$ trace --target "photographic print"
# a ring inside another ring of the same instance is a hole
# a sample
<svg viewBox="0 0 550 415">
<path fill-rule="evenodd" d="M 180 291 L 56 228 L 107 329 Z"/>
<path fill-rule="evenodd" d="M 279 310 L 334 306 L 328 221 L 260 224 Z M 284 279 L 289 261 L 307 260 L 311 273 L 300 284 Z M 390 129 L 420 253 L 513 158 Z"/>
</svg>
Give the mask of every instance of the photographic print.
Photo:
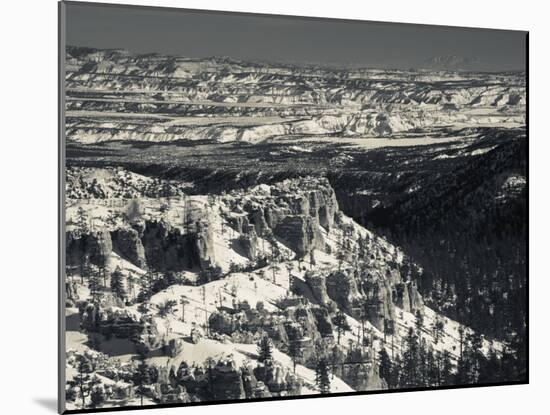
<svg viewBox="0 0 550 415">
<path fill-rule="evenodd" d="M 527 383 L 528 304 L 527 287 L 527 32 L 71 2 L 60 2 L 60 210 L 60 412 L 72 412 L 237 402 L 382 392 Z"/>
</svg>

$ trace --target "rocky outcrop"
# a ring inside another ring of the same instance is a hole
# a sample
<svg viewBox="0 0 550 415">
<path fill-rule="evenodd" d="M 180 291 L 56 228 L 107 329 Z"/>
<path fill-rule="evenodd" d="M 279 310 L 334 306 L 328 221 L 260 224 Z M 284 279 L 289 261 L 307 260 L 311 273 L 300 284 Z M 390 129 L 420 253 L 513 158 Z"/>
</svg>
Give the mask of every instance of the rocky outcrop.
<svg viewBox="0 0 550 415">
<path fill-rule="evenodd" d="M 195 394 L 205 390 L 208 384 L 208 375 L 206 371 L 203 367 L 197 367 L 195 366 L 191 367 L 184 361 L 183 361 L 177 371 L 177 376 L 179 381 L 185 388 L 189 393 Z"/>
<path fill-rule="evenodd" d="M 321 230 L 321 226 L 328 230 L 333 226 L 335 213 L 339 210 L 334 192 L 326 179 L 318 178 L 288 180 L 271 186 L 262 185 L 252 188 L 244 203 L 240 204 L 232 198 L 228 203 L 233 205 L 233 210 L 228 219 L 231 225 L 242 233 L 251 234 L 247 224 L 253 225 L 255 234 L 268 239 L 274 236 L 281 241 L 296 253 L 298 257 L 303 257 L 315 249 L 324 249 L 325 243 Z M 246 212 L 247 217 L 243 218 L 241 212 Z"/>
<path fill-rule="evenodd" d="M 323 337 L 317 326 L 318 322 L 315 316 L 311 306 L 301 307 L 294 307 L 286 310 L 289 320 L 284 326 L 288 340 L 288 343 L 284 345 L 287 351 L 291 346 L 299 349 L 300 353 L 299 362 L 305 362 L 315 357 L 315 343 Z"/>
<path fill-rule="evenodd" d="M 317 307 L 311 309 L 315 317 L 317 329 L 322 337 L 333 337 L 333 326 L 332 322 L 331 317 L 327 309 L 323 307 Z"/>
<path fill-rule="evenodd" d="M 79 304 L 79 311 L 82 330 L 83 329 L 89 332 L 99 333 L 108 338 L 115 337 L 123 339 L 127 339 L 135 343 L 137 348 L 145 352 L 158 349 L 163 346 L 161 337 L 151 316 L 147 315 L 141 315 L 133 310 L 115 307 L 102 307 L 92 303 L 85 302 Z"/>
<path fill-rule="evenodd" d="M 112 307 L 102 308 L 95 304 L 89 303 L 81 304 L 80 311 L 81 328 L 91 332 L 97 332 L 106 335 L 138 341 L 140 336 L 145 332 L 145 323 L 138 314 L 126 309 Z"/>
<path fill-rule="evenodd" d="M 388 388 L 387 383 L 379 376 L 378 365 L 371 362 L 367 363 L 353 364 L 347 364 L 343 365 L 338 374 L 340 375 L 345 382 L 352 386 L 354 390 L 360 391 L 379 390 L 383 390 Z"/>
<path fill-rule="evenodd" d="M 408 312 L 414 313 L 418 310 L 422 309 L 424 305 L 422 297 L 418 291 L 416 281 L 407 281 L 395 285 L 393 293 L 394 297 L 394 301 L 397 306 Z"/>
<path fill-rule="evenodd" d="M 387 280 L 378 280 L 364 284 L 366 303 L 366 314 L 367 320 L 373 324 L 378 329 L 382 331 L 384 330 L 384 320 L 394 320 L 395 316 L 395 311 L 394 304 L 392 301 L 392 288 L 390 282 Z"/>
<path fill-rule="evenodd" d="M 257 249 L 258 239 L 255 232 L 252 226 L 252 232 L 245 234 L 241 235 L 238 241 L 240 250 L 241 250 L 243 255 L 249 259 L 252 260 L 256 259 L 257 253 Z"/>
<path fill-rule="evenodd" d="M 324 227 L 326 230 L 330 230 L 333 224 L 335 214 L 338 210 L 338 203 L 334 192 L 331 187 L 329 189 L 325 188 L 311 191 L 309 195 L 310 211 L 311 212 L 318 217 L 320 225 Z"/>
<path fill-rule="evenodd" d="M 147 264 L 145 255 L 145 251 L 138 232 L 132 228 L 126 228 L 124 229 L 117 229 L 111 233 L 112 242 L 114 251 L 124 258 L 141 268 L 145 268 Z"/>
<path fill-rule="evenodd" d="M 250 209 L 249 216 L 249 220 L 251 224 L 255 227 L 255 230 L 258 235 L 263 235 L 265 231 L 268 227 L 267 222 L 266 222 L 263 209 L 257 206 L 252 207 L 248 206 L 246 208 Z"/>
<path fill-rule="evenodd" d="M 175 387 L 168 383 L 155 384 L 155 389 L 153 395 L 156 400 L 161 404 L 180 403 L 185 403 L 190 402 L 189 396 L 184 388 L 177 384 Z"/>
<path fill-rule="evenodd" d="M 111 232 L 114 250 L 122 256 L 140 268 L 149 267 L 156 271 L 165 272 L 172 271 L 177 272 L 197 266 L 201 269 L 206 269 L 215 264 L 213 229 L 208 224 L 198 223 L 193 232 L 183 234 L 180 229 L 162 221 L 145 221 L 141 226 L 137 226 L 117 229 Z"/>
<path fill-rule="evenodd" d="M 137 266 L 142 268 L 147 266 L 156 271 L 165 272 L 172 271 L 176 272 L 198 266 L 202 269 L 207 268 L 213 261 L 213 239 L 212 230 L 206 226 L 198 228 L 196 232 L 183 234 L 180 229 L 162 221 L 145 221 L 141 225 L 137 224 L 130 228 L 120 228 L 112 231 L 114 250 L 122 256 Z"/>
<path fill-rule="evenodd" d="M 326 280 L 326 288 L 328 296 L 338 304 L 341 309 L 342 309 L 352 316 L 357 317 L 360 311 L 361 304 L 360 303 L 361 297 L 359 293 L 355 277 L 349 272 L 336 271 L 329 274 Z"/>
<path fill-rule="evenodd" d="M 193 237 L 195 258 L 192 259 L 198 264 L 202 270 L 207 269 L 215 264 L 215 260 L 214 237 L 212 227 L 205 223 L 199 222 L 197 225 L 197 230 Z"/>
<path fill-rule="evenodd" d="M 306 274 L 306 283 L 312 294 L 315 301 L 326 306 L 333 302 L 341 309 L 358 320 L 364 317 L 381 331 L 384 327 L 384 319 L 395 319 L 395 312 L 394 301 L 401 306 L 395 299 L 398 287 L 404 287 L 407 294 L 406 303 L 411 304 L 408 295 L 407 285 L 400 283 L 393 285 L 390 277 L 386 278 L 369 276 L 362 277 L 358 272 L 350 269 L 342 269 L 344 270 L 331 272 L 327 275 L 319 274 Z M 419 306 L 422 301 L 420 294 L 415 289 L 415 305 Z"/>
<path fill-rule="evenodd" d="M 66 299 L 72 302 L 73 303 L 78 300 L 79 300 L 79 296 L 77 290 L 77 285 L 75 281 L 67 280 L 66 281 L 65 285 L 66 291 Z"/>
<path fill-rule="evenodd" d="M 417 310 L 422 310 L 424 306 L 424 302 L 422 297 L 418 289 L 417 282 L 413 280 L 409 282 L 408 286 L 409 292 L 409 297 L 411 306 L 411 310 L 414 314 Z"/>
<path fill-rule="evenodd" d="M 243 385 L 247 399 L 256 398 L 264 398 L 271 397 L 272 395 L 267 387 L 264 382 L 257 380 L 254 374 L 254 369 L 251 365 L 247 365 L 242 368 L 242 375 Z"/>
<path fill-rule="evenodd" d="M 302 215 L 288 215 L 273 230 L 274 234 L 279 237 L 288 244 L 288 245 L 299 257 L 303 257 L 315 248 L 323 248 L 324 244 L 323 237 L 319 230 L 317 221 L 310 216 Z"/>
<path fill-rule="evenodd" d="M 164 351 L 167 356 L 171 358 L 175 357 L 181 353 L 184 347 L 184 343 L 182 339 L 178 338 L 172 338 L 166 343 L 164 347 Z"/>
<path fill-rule="evenodd" d="M 248 217 L 245 213 L 237 212 L 232 212 L 225 217 L 229 223 L 230 227 L 234 229 L 236 232 L 243 233 L 249 233 L 250 225 Z"/>
<path fill-rule="evenodd" d="M 90 262 L 98 266 L 105 266 L 108 258 L 112 250 L 112 242 L 109 232 L 105 231 L 94 232 L 86 234 L 81 234 L 75 231 L 66 231 L 66 241 L 67 265 L 78 265 L 82 263 L 82 258 L 87 257 Z"/>
<path fill-rule="evenodd" d="M 193 259 L 191 255 L 188 236 L 182 234 L 178 228 L 174 228 L 162 221 L 146 221 L 144 229 L 141 238 L 144 249 L 147 264 L 152 268 L 159 271 L 180 271 L 193 265 Z"/>
<path fill-rule="evenodd" d="M 244 313 L 234 314 L 230 314 L 224 311 L 217 312 L 213 312 L 209 317 L 209 327 L 212 331 L 230 336 L 235 332 L 241 329 L 243 325 L 243 320 L 245 320 L 245 316 Z"/>
<path fill-rule="evenodd" d="M 321 274 L 307 272 L 305 278 L 307 286 L 311 291 L 314 300 L 320 304 L 327 304 L 331 301 L 327 293 L 326 282 L 326 277 Z M 306 294 L 303 292 L 299 294 Z M 306 291 L 302 289 L 301 291 Z"/>
<path fill-rule="evenodd" d="M 254 371 L 255 376 L 258 380 L 263 382 L 267 387 L 271 393 L 275 394 L 279 394 L 287 389 L 286 377 L 287 371 L 277 362 L 272 361 L 268 361 L 263 365 L 258 366 Z"/>
<path fill-rule="evenodd" d="M 209 386 L 213 400 L 233 400 L 245 398 L 245 394 L 242 377 L 239 369 L 234 361 L 229 359 L 220 361 L 210 370 L 211 372 Z"/>
</svg>

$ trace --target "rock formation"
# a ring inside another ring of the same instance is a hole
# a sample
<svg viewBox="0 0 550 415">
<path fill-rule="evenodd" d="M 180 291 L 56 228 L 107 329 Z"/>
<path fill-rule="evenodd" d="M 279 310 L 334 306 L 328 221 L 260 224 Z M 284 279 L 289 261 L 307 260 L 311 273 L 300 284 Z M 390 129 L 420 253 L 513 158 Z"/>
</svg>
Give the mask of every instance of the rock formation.
<svg viewBox="0 0 550 415">
<path fill-rule="evenodd" d="M 113 248 L 119 255 L 141 268 L 146 268 L 147 264 L 145 255 L 145 251 L 138 232 L 132 228 L 122 228 L 115 230 L 111 233 Z"/>
<path fill-rule="evenodd" d="M 82 258 L 87 257 L 90 262 L 98 266 L 104 266 L 112 250 L 112 244 L 109 232 L 102 230 L 104 231 L 92 232 L 85 234 L 80 234 L 80 232 L 72 231 L 66 231 L 66 242 L 67 264 L 74 265 L 81 264 Z"/>
</svg>

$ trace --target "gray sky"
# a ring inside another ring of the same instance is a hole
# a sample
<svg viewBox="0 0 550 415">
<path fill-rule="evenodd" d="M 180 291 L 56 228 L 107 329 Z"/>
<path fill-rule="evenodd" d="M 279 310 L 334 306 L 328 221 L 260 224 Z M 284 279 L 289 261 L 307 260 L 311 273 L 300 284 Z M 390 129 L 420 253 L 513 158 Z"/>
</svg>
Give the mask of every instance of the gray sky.
<svg viewBox="0 0 550 415">
<path fill-rule="evenodd" d="M 518 31 L 455 28 L 431 26 L 361 22 L 223 13 L 217 12 L 114 6 L 80 3 L 67 3 L 67 44 L 100 48 L 122 48 L 138 53 L 156 52 L 166 54 L 194 57 L 223 56 L 252 60 L 391 68 L 409 68 L 422 67 L 430 59 L 436 56 L 455 55 L 461 57 L 479 59 L 468 69 L 492 71 L 525 69 L 525 53 L 526 33 Z"/>
</svg>

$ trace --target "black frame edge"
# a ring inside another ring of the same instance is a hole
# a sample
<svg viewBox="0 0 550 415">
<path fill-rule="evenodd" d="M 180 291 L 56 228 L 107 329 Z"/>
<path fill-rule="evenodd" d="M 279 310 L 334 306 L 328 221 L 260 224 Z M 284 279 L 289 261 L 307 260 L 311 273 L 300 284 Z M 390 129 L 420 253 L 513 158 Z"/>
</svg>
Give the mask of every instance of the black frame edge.
<svg viewBox="0 0 550 415">
<path fill-rule="evenodd" d="M 58 304 L 58 372 L 57 409 L 59 414 L 65 413 L 66 409 L 65 400 L 65 385 L 66 381 L 65 370 L 66 360 L 65 323 L 65 304 L 66 296 L 64 272 L 65 268 L 65 54 L 66 32 L 66 3 L 61 0 L 58 4 L 58 257 L 58 294 L 57 298 Z"/>
<path fill-rule="evenodd" d="M 259 402 L 286 401 L 332 398 L 339 398 L 353 396 L 358 396 L 388 394 L 418 392 L 434 392 L 446 390 L 450 390 L 480 388 L 508 386 L 516 386 L 527 385 L 528 381 L 514 381 L 510 382 L 501 382 L 473 385 L 455 385 L 440 387 L 417 388 L 363 391 L 332 393 L 324 395 L 320 394 L 263 398 L 258 398 L 234 400 L 226 400 L 184 403 L 162 404 L 138 406 L 132 406 L 70 410 L 63 412 L 65 414 L 100 413 L 104 412 L 127 411 L 154 409 L 160 409 L 179 408 L 201 406 L 213 406 L 231 404 L 246 404 L 250 402 Z"/>
</svg>

